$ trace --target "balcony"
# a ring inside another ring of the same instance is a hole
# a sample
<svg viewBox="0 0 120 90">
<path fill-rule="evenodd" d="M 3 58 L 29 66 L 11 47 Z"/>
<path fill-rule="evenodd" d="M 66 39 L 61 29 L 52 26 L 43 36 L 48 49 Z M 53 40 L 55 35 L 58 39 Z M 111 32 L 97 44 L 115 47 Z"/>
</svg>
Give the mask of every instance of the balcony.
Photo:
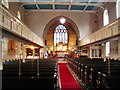
<svg viewBox="0 0 120 90">
<path fill-rule="evenodd" d="M 9 10 L 1 5 L 0 6 L 0 26 L 6 30 L 18 36 L 20 36 L 20 37 L 30 41 L 40 46 L 43 46 L 44 45 L 42 40 L 30 30 L 30 28 L 26 25 L 25 24 L 25 23 L 20 20 Z"/>
<path fill-rule="evenodd" d="M 120 18 L 110 24 L 98 30 L 92 34 L 85 38 L 80 41 L 79 44 L 80 47 L 83 46 L 97 42 L 99 42 L 99 41 L 107 39 L 118 36 L 120 35 Z"/>
</svg>

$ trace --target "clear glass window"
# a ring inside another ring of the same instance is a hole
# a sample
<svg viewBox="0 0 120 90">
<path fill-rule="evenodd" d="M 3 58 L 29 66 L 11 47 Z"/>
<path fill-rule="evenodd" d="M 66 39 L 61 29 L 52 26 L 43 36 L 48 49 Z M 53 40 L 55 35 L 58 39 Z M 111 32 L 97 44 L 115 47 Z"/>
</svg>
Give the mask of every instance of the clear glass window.
<svg viewBox="0 0 120 90">
<path fill-rule="evenodd" d="M 109 19 L 108 10 L 106 9 L 104 11 L 103 20 L 103 24 L 105 27 L 108 23 L 109 25 Z"/>
<path fill-rule="evenodd" d="M 119 18 L 120 16 L 120 0 L 117 0 L 116 5 L 116 17 Z"/>
</svg>

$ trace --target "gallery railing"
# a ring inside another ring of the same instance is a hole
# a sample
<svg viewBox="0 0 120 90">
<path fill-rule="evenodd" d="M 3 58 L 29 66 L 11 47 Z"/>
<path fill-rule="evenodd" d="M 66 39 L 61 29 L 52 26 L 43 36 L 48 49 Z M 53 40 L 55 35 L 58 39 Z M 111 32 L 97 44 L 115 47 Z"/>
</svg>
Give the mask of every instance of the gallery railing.
<svg viewBox="0 0 120 90">
<path fill-rule="evenodd" d="M 90 44 L 95 42 L 109 38 L 120 35 L 120 18 L 118 19 L 110 24 L 109 24 L 106 26 L 98 30 L 92 34 L 87 37 L 83 39 L 79 42 L 79 46 L 82 46 Z"/>
<path fill-rule="evenodd" d="M 4 29 L 15 34 L 21 37 L 31 41 L 32 42 L 41 46 L 43 46 L 43 42 L 36 34 L 32 32 L 28 26 L 22 21 L 15 16 L 17 15 L 15 15 L 9 10 L 1 5 L 0 6 L 0 26 L 2 26 L 2 28 L 6 28 Z"/>
</svg>

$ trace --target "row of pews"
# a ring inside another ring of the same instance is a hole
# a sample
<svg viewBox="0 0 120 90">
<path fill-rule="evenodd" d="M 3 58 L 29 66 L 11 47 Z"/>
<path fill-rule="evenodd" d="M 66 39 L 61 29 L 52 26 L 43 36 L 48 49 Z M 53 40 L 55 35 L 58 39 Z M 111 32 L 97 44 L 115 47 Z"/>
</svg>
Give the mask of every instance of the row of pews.
<svg viewBox="0 0 120 90">
<path fill-rule="evenodd" d="M 118 60 L 110 59 L 106 59 L 106 61 L 105 61 L 102 59 L 91 59 L 86 57 L 82 57 L 80 58 L 72 59 L 68 59 L 68 64 L 72 69 L 75 73 L 78 78 L 78 79 L 83 87 L 84 88 L 88 89 L 89 90 L 94 90 L 98 89 L 103 90 L 111 90 L 115 88 L 120 88 L 120 84 L 119 86 L 120 80 L 120 61 Z"/>
<path fill-rule="evenodd" d="M 19 89 L 34 89 L 49 88 L 49 90 L 56 90 L 57 86 L 57 60 L 49 59 L 50 60 L 45 59 L 43 60 L 27 60 L 26 62 L 22 62 L 22 60 L 8 61 L 3 63 L 2 80 L 2 90 Z"/>
</svg>

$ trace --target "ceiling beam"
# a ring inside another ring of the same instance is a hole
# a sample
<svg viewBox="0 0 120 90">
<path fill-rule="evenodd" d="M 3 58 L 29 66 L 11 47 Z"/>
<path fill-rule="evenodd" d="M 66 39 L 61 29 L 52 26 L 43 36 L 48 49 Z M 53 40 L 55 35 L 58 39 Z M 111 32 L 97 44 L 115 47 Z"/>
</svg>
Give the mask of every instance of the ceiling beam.
<svg viewBox="0 0 120 90">
<path fill-rule="evenodd" d="M 89 13 L 96 13 L 96 10 L 89 11 L 77 10 L 58 10 L 54 9 L 56 10 L 50 9 L 52 10 L 48 9 L 46 9 L 34 10 L 35 9 L 31 10 L 33 9 L 29 10 L 29 12 L 61 12 L 61 11 L 66 13 L 69 12 L 76 12 Z"/>
<path fill-rule="evenodd" d="M 59 5 L 84 5 L 95 6 L 99 6 L 97 7 L 104 5 L 100 3 L 84 3 L 74 2 L 70 3 L 72 2 L 63 2 L 65 3 L 59 2 L 37 2 L 37 4 L 50 4 Z M 35 2 L 23 2 L 23 5 L 28 4 L 36 4 Z"/>
<path fill-rule="evenodd" d="M 55 5 L 53 3 L 52 7 L 53 5 L 53 10 L 55 10 Z"/>
<path fill-rule="evenodd" d="M 84 11 L 85 11 L 88 6 L 88 3 L 89 5 L 92 0 L 89 0 L 87 5 L 85 6 Z"/>
<path fill-rule="evenodd" d="M 34 0 L 35 4 L 38 10 L 39 9 L 40 9 L 38 5 L 36 0 Z"/>
<path fill-rule="evenodd" d="M 72 9 L 71 8 L 71 5 L 69 5 L 68 10 Z M 72 1 L 74 0 L 70 0 L 70 3 L 74 2 Z"/>
<path fill-rule="evenodd" d="M 39 9 L 41 8 L 37 5 L 39 4 L 36 4 L 37 9 Z"/>
<path fill-rule="evenodd" d="M 55 9 L 55 4 L 53 4 L 52 5 L 54 11 Z M 54 0 L 52 0 L 53 3 L 56 1 Z"/>
</svg>

